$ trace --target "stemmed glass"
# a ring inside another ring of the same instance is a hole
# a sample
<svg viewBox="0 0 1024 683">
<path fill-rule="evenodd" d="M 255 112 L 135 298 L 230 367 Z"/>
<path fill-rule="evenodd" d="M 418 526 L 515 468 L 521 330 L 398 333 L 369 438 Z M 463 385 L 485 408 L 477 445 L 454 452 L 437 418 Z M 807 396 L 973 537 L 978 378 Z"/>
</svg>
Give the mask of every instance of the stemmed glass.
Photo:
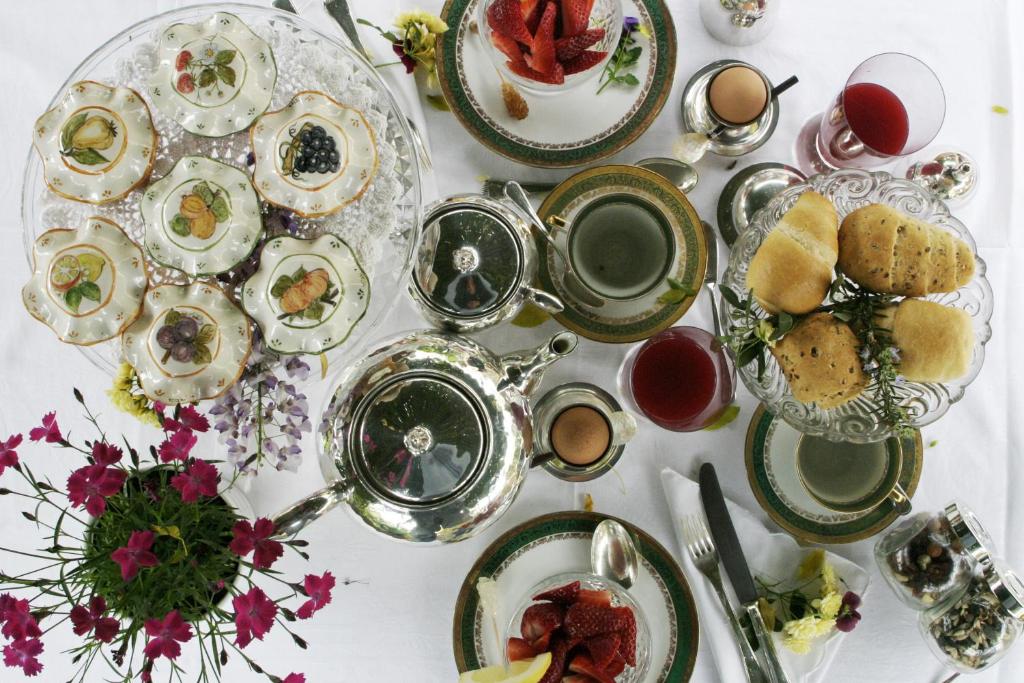
<svg viewBox="0 0 1024 683">
<path fill-rule="evenodd" d="M 796 153 L 799 167 L 809 175 L 839 168 L 869 168 L 881 165 L 895 158 L 915 153 L 930 143 L 938 132 L 944 119 L 945 99 L 942 87 L 935 73 L 920 60 L 902 53 L 883 53 L 872 57 L 861 63 L 849 77 L 843 89 L 825 112 L 814 117 L 805 124 L 797 140 Z"/>
</svg>

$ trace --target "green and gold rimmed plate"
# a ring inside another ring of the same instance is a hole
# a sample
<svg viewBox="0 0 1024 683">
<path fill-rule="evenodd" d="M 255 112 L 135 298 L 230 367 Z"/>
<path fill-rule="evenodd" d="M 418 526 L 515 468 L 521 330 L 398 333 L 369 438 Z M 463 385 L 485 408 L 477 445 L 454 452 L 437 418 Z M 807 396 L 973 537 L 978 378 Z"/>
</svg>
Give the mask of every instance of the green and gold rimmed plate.
<svg viewBox="0 0 1024 683">
<path fill-rule="evenodd" d="M 635 66 L 629 72 L 640 82 L 635 86 L 611 85 L 598 95 L 599 75 L 567 91 L 538 96 L 525 94 L 531 112 L 524 120 L 516 120 L 507 111 L 501 95 L 501 82 L 475 22 L 479 0 L 448 0 L 440 16 L 451 27 L 439 40 L 437 48 L 437 71 L 444 98 L 465 129 L 482 144 L 499 154 L 528 165 L 550 168 L 580 166 L 610 156 L 630 144 L 648 128 L 660 112 L 670 92 L 676 61 L 676 37 L 672 17 L 663 0 L 623 0 L 623 15 L 637 17 L 643 30 L 633 34 L 642 51 Z"/>
<path fill-rule="evenodd" d="M 591 538 L 598 523 L 610 517 L 589 512 L 561 512 L 538 517 L 507 532 L 486 549 L 467 575 L 457 600 L 453 626 L 454 659 L 460 672 L 505 663 L 504 651 L 499 651 L 489 618 L 485 619 L 476 587 L 480 578 L 494 579 L 501 597 L 502 613 L 498 618 L 502 635 L 524 596 L 538 583 L 558 574 L 589 571 Z M 637 581 L 630 590 L 630 597 L 637 602 L 647 622 L 651 636 L 650 662 L 644 682 L 683 682 L 690 678 L 696 658 L 698 642 L 697 613 L 690 589 L 680 569 L 667 550 L 645 532 L 622 520 L 618 520 L 631 532 L 637 544 L 641 560 Z"/>
<path fill-rule="evenodd" d="M 796 454 L 800 432 L 768 411 L 763 404 L 753 414 L 748 430 L 745 449 L 745 460 L 749 483 L 758 502 L 772 520 L 799 540 L 825 544 L 851 543 L 869 538 L 891 525 L 899 516 L 894 506 L 887 502 L 867 512 L 843 513 L 832 511 L 816 502 L 801 485 L 796 467 Z M 919 482 L 923 466 L 924 453 L 920 431 L 915 430 L 914 435 L 903 440 L 904 464 L 898 481 L 909 497 L 913 497 Z"/>
<path fill-rule="evenodd" d="M 545 240 L 537 239 L 540 264 L 537 275 L 542 288 L 561 297 L 566 310 L 554 316 L 565 327 L 585 337 L 603 342 L 625 343 L 643 340 L 671 326 L 688 310 L 704 280 L 707 263 L 707 247 L 699 217 L 685 195 L 659 174 L 635 166 L 611 165 L 583 170 L 557 186 L 547 197 L 537 213 L 548 225 L 556 245 L 572 260 L 584 286 L 601 288 L 601 270 L 620 264 L 633 267 L 644 261 L 651 272 L 638 273 L 636 279 L 624 270 L 631 289 L 628 296 L 615 296 L 611 290 L 593 292 L 603 304 L 599 306 L 579 300 L 578 287 L 566 287 L 563 278 L 565 264 Z M 622 238 L 621 229 L 614 226 L 615 235 L 601 235 L 601 223 L 595 223 L 598 210 L 609 213 L 611 221 L 639 226 L 649 224 L 635 236 Z M 610 260 L 610 264 L 582 264 L 592 250 L 597 261 Z M 548 220 L 556 215 L 566 225 L 552 229 Z M 670 278 L 684 290 L 669 288 Z M 614 287 L 616 283 L 609 279 L 606 286 Z M 594 249 L 586 249 L 590 241 Z"/>
</svg>

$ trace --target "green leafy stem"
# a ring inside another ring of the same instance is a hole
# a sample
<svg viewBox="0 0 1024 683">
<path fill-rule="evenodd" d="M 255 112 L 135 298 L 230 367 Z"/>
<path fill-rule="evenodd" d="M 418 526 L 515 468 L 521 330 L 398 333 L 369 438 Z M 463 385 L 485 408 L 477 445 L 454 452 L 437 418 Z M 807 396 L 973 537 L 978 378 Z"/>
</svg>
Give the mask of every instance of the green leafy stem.
<svg viewBox="0 0 1024 683">
<path fill-rule="evenodd" d="M 639 85 L 639 80 L 634 74 L 629 72 L 638 62 L 642 52 L 642 48 L 633 36 L 633 31 L 623 30 L 620 40 L 612 57 L 606 65 L 600 79 L 597 94 L 601 94 L 609 85 L 614 84 L 632 87 Z"/>
</svg>

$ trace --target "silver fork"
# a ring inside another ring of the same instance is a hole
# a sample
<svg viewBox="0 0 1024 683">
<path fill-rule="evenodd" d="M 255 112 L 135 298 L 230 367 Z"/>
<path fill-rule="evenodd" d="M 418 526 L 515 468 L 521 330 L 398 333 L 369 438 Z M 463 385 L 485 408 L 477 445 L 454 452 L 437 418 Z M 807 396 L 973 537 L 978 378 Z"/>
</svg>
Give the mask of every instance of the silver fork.
<svg viewBox="0 0 1024 683">
<path fill-rule="evenodd" d="M 713 587 L 720 601 L 732 629 L 745 666 L 747 678 L 750 683 L 762 683 L 767 680 L 763 672 L 751 645 L 740 624 L 726 594 L 719 570 L 719 556 L 709 531 L 701 518 L 695 515 L 688 515 L 683 520 L 683 532 L 687 542 L 687 550 L 695 566 L 706 577 Z"/>
</svg>

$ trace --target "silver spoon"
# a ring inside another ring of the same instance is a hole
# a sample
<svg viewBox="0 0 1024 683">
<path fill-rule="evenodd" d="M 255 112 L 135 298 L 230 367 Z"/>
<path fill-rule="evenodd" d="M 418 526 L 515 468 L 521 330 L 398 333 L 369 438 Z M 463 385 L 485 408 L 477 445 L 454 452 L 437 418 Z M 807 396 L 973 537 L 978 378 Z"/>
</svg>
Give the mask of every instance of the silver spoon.
<svg viewBox="0 0 1024 683">
<path fill-rule="evenodd" d="M 638 573 L 639 560 L 637 551 L 631 535 L 625 527 L 617 521 L 606 519 L 598 524 L 593 534 L 591 546 L 591 564 L 593 573 L 615 582 L 628 589 L 635 583 Z"/>
<path fill-rule="evenodd" d="M 515 181 L 507 181 L 504 186 L 504 192 L 506 197 L 530 218 L 534 228 L 547 242 L 552 250 L 560 257 L 564 265 L 563 282 L 572 295 L 581 303 L 596 308 L 603 307 L 606 302 L 586 287 L 579 278 L 567 256 L 557 244 L 544 223 L 534 209 L 528 198 L 524 189 Z"/>
<path fill-rule="evenodd" d="M 685 194 L 693 190 L 699 182 L 699 176 L 697 170 L 689 164 L 673 158 L 663 157 L 655 157 L 637 161 L 634 165 L 661 175 L 674 185 Z"/>
</svg>

